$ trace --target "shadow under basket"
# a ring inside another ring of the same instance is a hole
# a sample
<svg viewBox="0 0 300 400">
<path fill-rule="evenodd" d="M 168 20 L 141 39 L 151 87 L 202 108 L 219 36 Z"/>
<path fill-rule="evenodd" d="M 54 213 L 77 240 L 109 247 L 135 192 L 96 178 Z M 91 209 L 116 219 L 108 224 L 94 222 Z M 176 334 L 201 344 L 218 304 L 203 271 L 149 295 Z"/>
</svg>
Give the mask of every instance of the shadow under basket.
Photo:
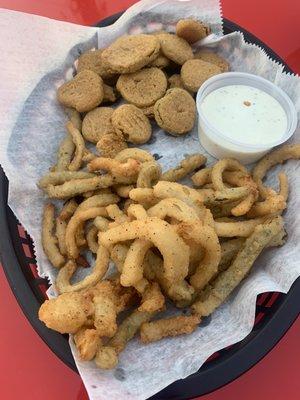
<svg viewBox="0 0 300 400">
<path fill-rule="evenodd" d="M 253 366 L 273 348 L 298 316 L 300 308 L 299 304 L 300 292 L 300 279 L 297 279 L 287 294 L 277 293 L 263 293 L 257 297 L 255 323 L 252 331 L 244 340 L 214 353 L 197 372 L 183 380 L 177 381 L 150 398 L 153 400 L 164 399 L 181 400 L 196 397 L 212 391 L 232 381 Z M 62 335 L 46 328 L 44 324 L 39 321 L 37 315 L 40 304 L 47 298 L 46 291 L 49 285 L 47 280 L 39 277 L 31 239 L 7 205 L 8 182 L 1 167 L 0 170 L 0 254 L 4 270 L 13 292 L 21 308 L 35 330 L 49 347 L 64 363 L 77 372 L 76 366 L 69 347 L 67 335 Z M 285 63 L 267 46 L 254 36 L 234 23 L 224 19 L 224 30 L 225 34 L 237 31 L 242 31 L 247 42 L 254 43 L 263 48 L 269 56 L 285 66 L 285 71 L 293 73 Z M 95 26 L 107 26 L 115 22 L 122 13 L 111 16 L 100 22 Z"/>
</svg>

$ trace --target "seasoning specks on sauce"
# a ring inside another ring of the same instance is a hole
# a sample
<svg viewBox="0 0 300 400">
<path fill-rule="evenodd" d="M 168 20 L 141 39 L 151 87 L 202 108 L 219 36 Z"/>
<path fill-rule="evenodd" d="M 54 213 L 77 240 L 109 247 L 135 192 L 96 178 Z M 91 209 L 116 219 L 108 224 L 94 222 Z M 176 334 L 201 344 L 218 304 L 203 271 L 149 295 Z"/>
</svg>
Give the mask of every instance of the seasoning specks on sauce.
<svg viewBox="0 0 300 400">
<path fill-rule="evenodd" d="M 277 100 L 262 90 L 250 86 L 242 85 L 229 85 L 215 90 L 207 95 L 204 99 L 201 105 L 201 112 L 211 124 L 225 136 L 246 144 L 268 144 L 280 139 L 283 135 L 287 127 L 287 117 L 285 111 Z"/>
</svg>

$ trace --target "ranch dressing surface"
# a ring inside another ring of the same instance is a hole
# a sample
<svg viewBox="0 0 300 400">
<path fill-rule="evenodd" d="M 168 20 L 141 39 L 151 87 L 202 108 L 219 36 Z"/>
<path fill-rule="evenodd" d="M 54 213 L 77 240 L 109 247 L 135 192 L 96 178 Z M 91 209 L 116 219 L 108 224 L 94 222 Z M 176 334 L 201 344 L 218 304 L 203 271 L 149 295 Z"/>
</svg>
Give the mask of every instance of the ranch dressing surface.
<svg viewBox="0 0 300 400">
<path fill-rule="evenodd" d="M 282 137 L 287 127 L 287 117 L 283 108 L 277 100 L 265 92 L 254 87 L 243 85 L 229 85 L 215 90 L 208 94 L 204 99 L 201 105 L 201 111 L 212 126 L 229 139 L 250 145 L 267 144 L 274 142 Z"/>
</svg>

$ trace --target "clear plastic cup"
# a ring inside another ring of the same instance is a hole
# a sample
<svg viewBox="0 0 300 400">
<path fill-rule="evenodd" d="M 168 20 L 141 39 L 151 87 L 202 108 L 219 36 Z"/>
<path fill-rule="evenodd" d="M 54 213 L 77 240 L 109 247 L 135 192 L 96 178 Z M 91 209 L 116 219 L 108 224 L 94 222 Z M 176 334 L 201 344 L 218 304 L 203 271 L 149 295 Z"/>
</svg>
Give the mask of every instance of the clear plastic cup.
<svg viewBox="0 0 300 400">
<path fill-rule="evenodd" d="M 200 143 L 211 155 L 218 159 L 225 158 L 235 158 L 244 164 L 248 164 L 256 161 L 259 159 L 274 147 L 287 141 L 294 134 L 297 124 L 297 113 L 294 104 L 284 91 L 271 82 L 259 76 L 246 73 L 236 72 L 227 72 L 212 77 L 205 81 L 198 91 L 196 99 L 196 103 L 199 117 L 198 120 L 198 130 Z M 203 100 L 208 94 L 217 89 L 230 85 L 244 85 L 254 87 L 265 92 L 277 100 L 284 110 L 287 117 L 287 128 L 280 139 L 271 143 L 265 144 L 247 144 L 228 137 L 214 127 L 212 123 L 203 115 L 200 108 Z"/>
</svg>

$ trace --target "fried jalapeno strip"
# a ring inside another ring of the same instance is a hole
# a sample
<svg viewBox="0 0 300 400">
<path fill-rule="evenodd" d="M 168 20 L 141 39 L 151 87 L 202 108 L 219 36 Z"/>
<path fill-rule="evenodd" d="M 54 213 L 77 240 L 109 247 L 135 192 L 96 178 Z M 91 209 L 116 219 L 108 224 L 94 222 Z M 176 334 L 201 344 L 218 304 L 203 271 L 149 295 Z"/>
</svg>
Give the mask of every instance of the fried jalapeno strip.
<svg viewBox="0 0 300 400">
<path fill-rule="evenodd" d="M 59 268 L 63 265 L 65 261 L 65 257 L 61 253 L 57 245 L 57 239 L 54 233 L 55 221 L 55 208 L 53 204 L 47 204 L 44 209 L 42 224 L 42 245 L 45 253 L 47 257 L 54 267 Z"/>
<path fill-rule="evenodd" d="M 146 344 L 160 340 L 166 337 L 173 337 L 185 334 L 189 334 L 193 332 L 197 327 L 201 321 L 199 317 L 195 315 L 189 316 L 180 316 L 167 318 L 158 320 L 151 322 L 146 322 L 142 324 L 140 332 L 141 341 Z"/>
<path fill-rule="evenodd" d="M 75 152 L 73 157 L 68 167 L 69 171 L 76 171 L 80 169 L 85 150 L 85 143 L 80 131 L 75 127 L 71 121 L 69 121 L 66 125 L 67 130 L 72 139 L 75 146 Z"/>
<path fill-rule="evenodd" d="M 66 244 L 68 256 L 72 259 L 76 259 L 79 255 L 79 250 L 76 241 L 76 233 L 81 224 L 90 219 L 94 219 L 98 216 L 107 216 L 107 212 L 105 207 L 94 207 L 84 210 L 80 210 L 76 212 L 71 218 L 67 226 L 66 233 Z"/>
<path fill-rule="evenodd" d="M 150 312 L 141 312 L 137 310 L 130 315 L 120 324 L 114 337 L 110 339 L 110 340 L 106 346 L 100 346 L 96 354 L 95 361 L 97 366 L 103 369 L 113 369 L 117 365 L 118 361 L 118 356 L 125 348 L 127 343 L 133 338 L 140 328 L 142 324 L 149 321 L 155 314 Z"/>
<path fill-rule="evenodd" d="M 199 168 L 206 163 L 207 160 L 206 157 L 201 154 L 193 154 L 188 156 L 187 156 L 180 162 L 178 166 L 163 173 L 161 179 L 162 181 L 166 181 L 175 182 L 180 180 L 184 178 L 195 170 Z"/>
<path fill-rule="evenodd" d="M 222 304 L 234 289 L 242 280 L 250 270 L 256 259 L 262 251 L 270 242 L 283 228 L 283 222 L 281 217 L 276 217 L 261 224 L 256 227 L 250 237 L 246 239 L 245 243 L 228 269 L 220 274 L 214 282 L 206 300 L 202 301 L 198 301 L 193 304 L 192 309 L 195 313 L 201 316 L 206 316 L 212 313 L 216 308 Z"/>
<path fill-rule="evenodd" d="M 250 209 L 253 204 L 257 198 L 258 194 L 257 187 L 255 183 L 249 174 L 246 168 L 236 160 L 232 159 L 222 159 L 215 164 L 212 168 L 211 175 L 211 180 L 213 184 L 215 190 L 225 194 L 228 191 L 234 192 L 239 190 L 239 188 L 227 188 L 223 181 L 223 174 L 226 171 L 233 171 L 236 173 L 227 174 L 227 178 L 231 184 L 237 185 L 241 187 L 249 188 L 249 193 L 245 199 L 241 200 L 241 203 L 234 207 L 231 211 L 232 215 L 239 216 L 246 214 Z"/>
<path fill-rule="evenodd" d="M 93 178 L 97 176 L 94 174 L 82 171 L 55 171 L 47 174 L 40 179 L 38 185 L 41 189 L 47 188 L 48 185 L 60 185 L 68 181 L 75 179 L 78 179 Z"/>
<path fill-rule="evenodd" d="M 161 168 L 157 162 L 153 161 L 147 161 L 141 165 L 139 173 L 137 179 L 137 187 L 140 188 L 150 188 L 158 182 L 161 176 Z"/>
<path fill-rule="evenodd" d="M 273 151 L 262 158 L 256 165 L 253 170 L 253 178 L 257 185 L 261 196 L 265 199 L 267 198 L 270 192 L 270 188 L 266 187 L 263 183 L 264 178 L 269 169 L 278 164 L 281 164 L 286 161 L 290 159 L 300 159 L 300 144 L 295 144 L 293 145 L 286 145 L 279 148 Z"/>
</svg>

